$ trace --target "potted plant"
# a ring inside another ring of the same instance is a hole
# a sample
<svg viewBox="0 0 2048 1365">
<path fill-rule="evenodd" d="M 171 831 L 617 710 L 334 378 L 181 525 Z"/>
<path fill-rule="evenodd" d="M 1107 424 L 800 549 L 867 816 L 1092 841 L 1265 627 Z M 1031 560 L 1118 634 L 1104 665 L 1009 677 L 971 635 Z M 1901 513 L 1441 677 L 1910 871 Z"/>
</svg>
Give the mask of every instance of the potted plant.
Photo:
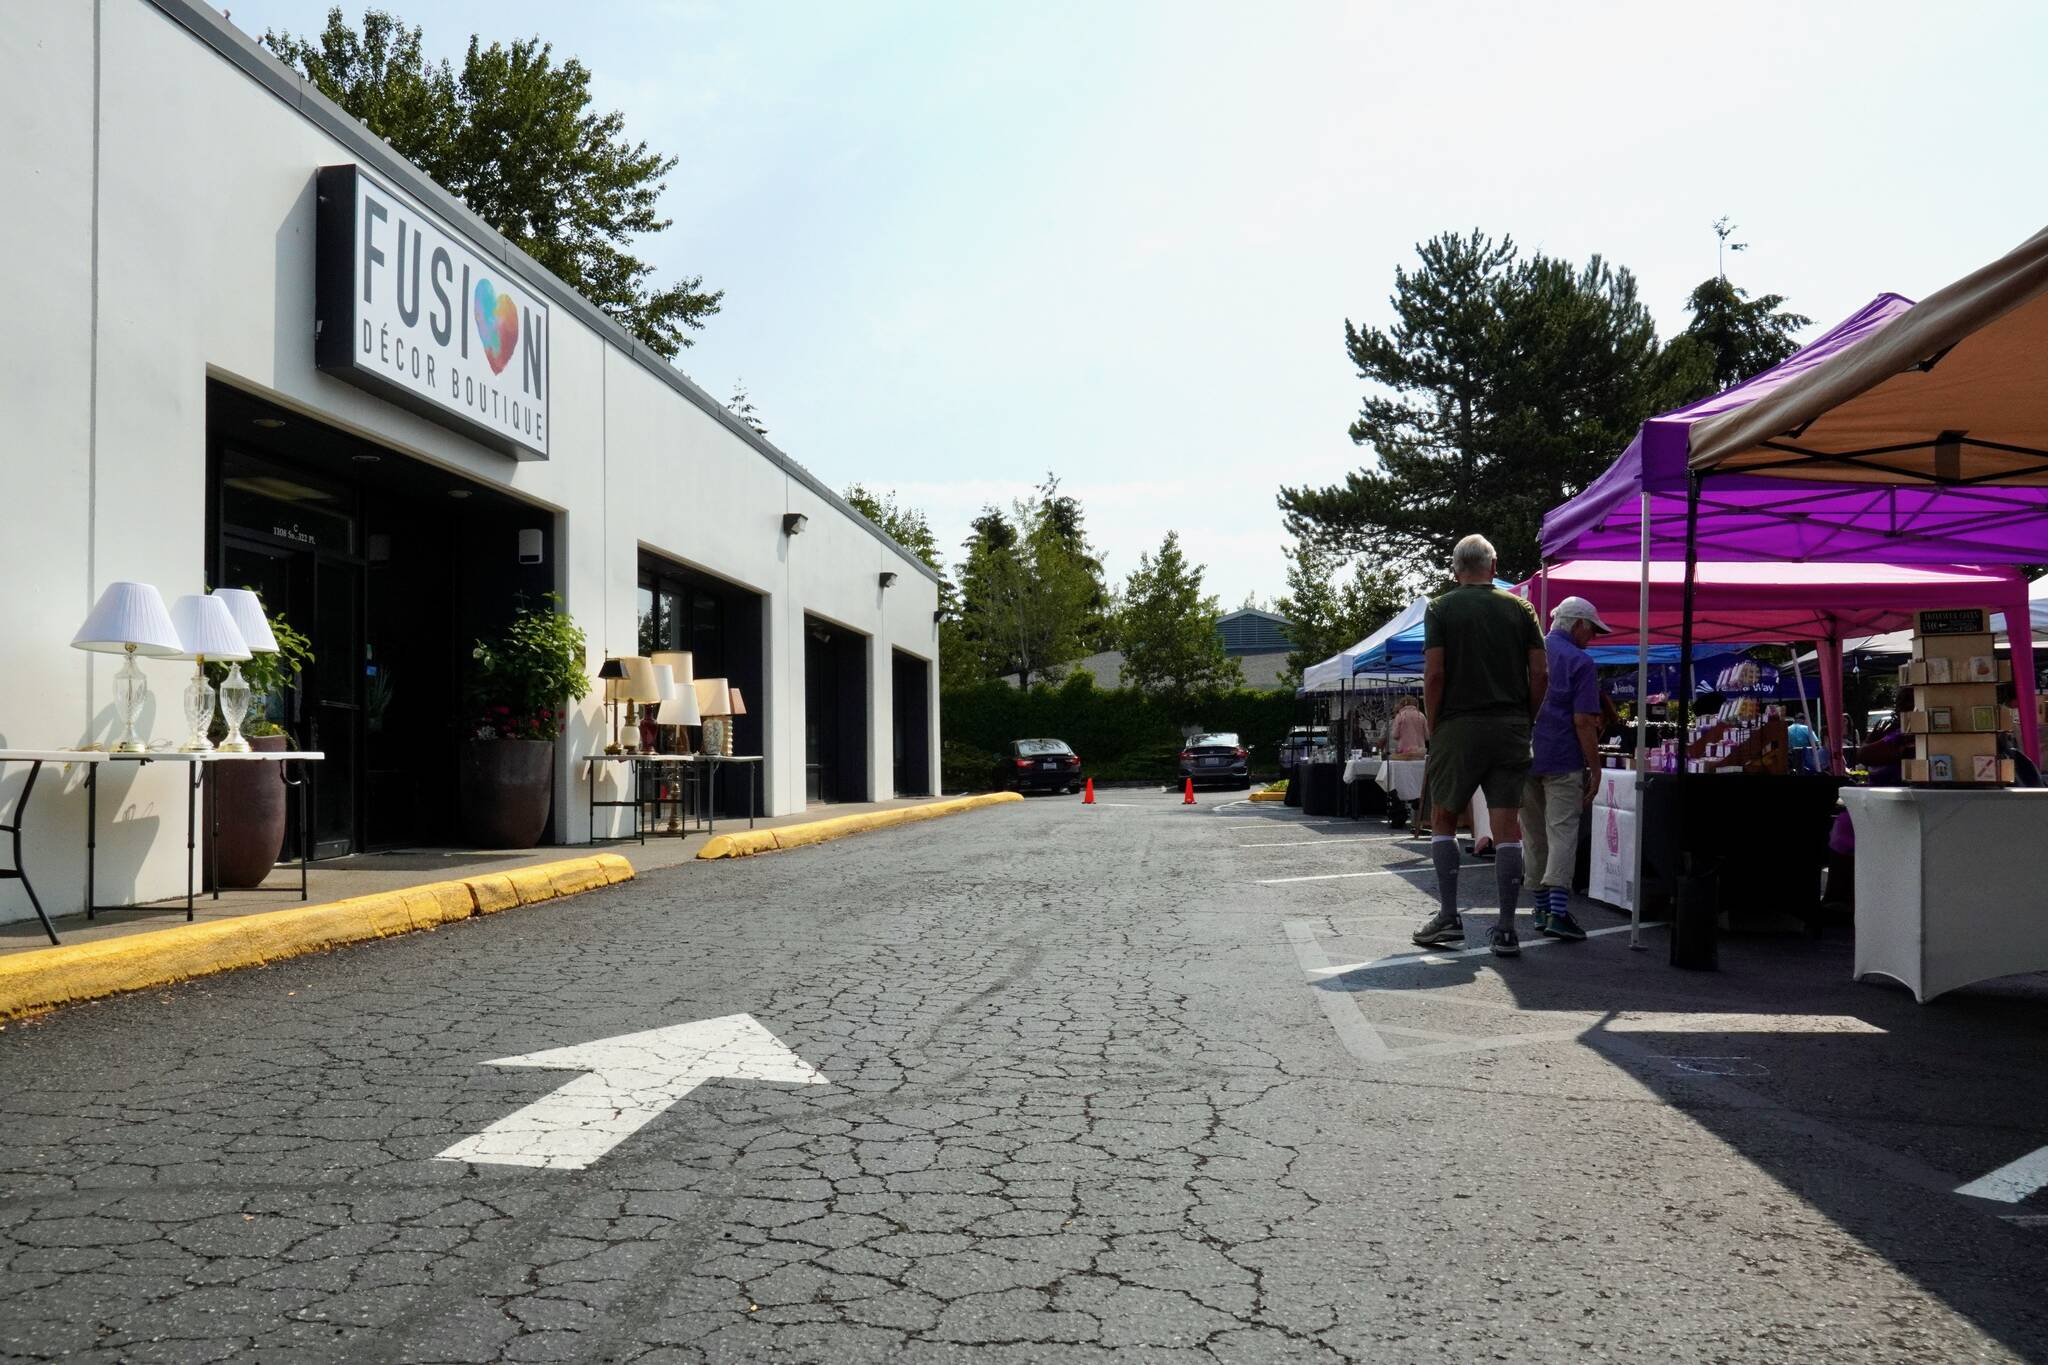
<svg viewBox="0 0 2048 1365">
<path fill-rule="evenodd" d="M 477 641 L 472 653 L 471 692 L 477 715 L 463 748 L 458 789 L 464 834 L 475 847 L 526 848 L 537 844 L 551 814 L 553 745 L 565 716 L 565 702 L 583 697 L 589 689 L 584 632 L 557 605 L 559 598 L 550 592 L 538 608 L 521 604 L 505 634 L 497 642 Z"/>
<path fill-rule="evenodd" d="M 222 763 L 212 767 L 205 782 L 209 801 L 213 804 L 213 860 L 222 887 L 253 887 L 261 884 L 279 859 L 288 827 L 287 793 L 281 763 Z M 284 751 L 292 742 L 284 727 L 286 694 L 304 667 L 316 660 L 308 639 L 289 624 L 282 614 L 265 613 L 278 646 L 276 653 L 260 653 L 240 663 L 241 676 L 251 690 L 250 709 L 242 730 L 253 751 Z M 208 663 L 209 678 L 217 688 L 228 672 L 225 665 Z M 225 735 L 225 725 L 216 718 L 214 740 Z"/>
</svg>

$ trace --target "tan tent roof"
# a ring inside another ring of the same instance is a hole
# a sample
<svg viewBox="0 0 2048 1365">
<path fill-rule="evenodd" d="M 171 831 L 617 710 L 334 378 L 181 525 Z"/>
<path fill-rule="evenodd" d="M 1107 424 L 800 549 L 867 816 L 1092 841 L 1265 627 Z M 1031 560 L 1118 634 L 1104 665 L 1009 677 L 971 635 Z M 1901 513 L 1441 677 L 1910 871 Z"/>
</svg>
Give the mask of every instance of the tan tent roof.
<svg viewBox="0 0 2048 1365">
<path fill-rule="evenodd" d="M 2048 485 L 2048 231 L 2042 231 L 2011 252 L 1921 301 L 1877 334 L 1806 372 L 1755 403 L 1694 425 L 1690 434 L 1689 467 L 1701 473 L 1725 472 L 1836 483 Z"/>
</svg>

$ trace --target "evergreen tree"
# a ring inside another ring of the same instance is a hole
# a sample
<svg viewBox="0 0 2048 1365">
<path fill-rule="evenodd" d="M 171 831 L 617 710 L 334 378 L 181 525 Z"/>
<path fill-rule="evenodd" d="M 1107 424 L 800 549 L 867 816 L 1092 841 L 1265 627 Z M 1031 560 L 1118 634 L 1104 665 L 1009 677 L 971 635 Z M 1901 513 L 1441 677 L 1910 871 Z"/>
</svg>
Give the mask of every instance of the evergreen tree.
<svg viewBox="0 0 2048 1365">
<path fill-rule="evenodd" d="M 1168 531 L 1156 555 L 1145 552 L 1124 586 L 1115 620 L 1115 639 L 1124 656 L 1123 681 L 1141 691 L 1180 703 L 1243 683 L 1239 662 L 1225 653 L 1217 624 L 1221 613 L 1217 597 L 1202 594 L 1203 567 L 1187 563 L 1176 532 Z"/>
<path fill-rule="evenodd" d="M 1745 291 L 1718 275 L 1699 284 L 1686 301 L 1693 316 L 1685 331 L 1670 344 L 1675 364 L 1686 367 L 1673 398 L 1676 403 L 1688 402 L 1737 384 L 1786 360 L 1800 348 L 1792 333 L 1811 324 L 1811 318 L 1784 309 L 1785 296 L 1770 293 L 1752 300 Z"/>
<path fill-rule="evenodd" d="M 267 30 L 261 41 L 349 113 L 459 198 L 482 219 L 663 357 L 672 359 L 719 309 L 724 291 L 704 291 L 702 277 L 685 278 L 660 289 L 650 283 L 653 268 L 630 252 L 630 243 L 668 228 L 672 220 L 658 216 L 656 202 L 678 160 L 623 137 L 623 115 L 590 111 L 590 71 L 573 58 L 559 63 L 539 37 L 485 46 L 472 35 L 461 71 L 423 56 L 422 31 L 381 10 L 366 8 L 360 32 L 334 7 L 317 39 Z"/>
<path fill-rule="evenodd" d="M 1405 574 L 1441 571 L 1457 538 L 1481 530 L 1499 547 L 1505 572 L 1518 575 L 1535 568 L 1541 512 L 1580 488 L 1618 454 L 1642 419 L 1666 404 L 1672 376 L 1631 275 L 1595 257 L 1582 267 L 1538 254 L 1524 260 L 1511 238 L 1493 239 L 1475 230 L 1468 235 L 1444 234 L 1418 245 L 1419 269 L 1397 268 L 1390 330 L 1345 325 L 1347 351 L 1361 378 L 1373 384 L 1349 430 L 1354 442 L 1371 450 L 1374 462 L 1334 486 L 1283 488 L 1278 500 L 1291 532 Z"/>
</svg>

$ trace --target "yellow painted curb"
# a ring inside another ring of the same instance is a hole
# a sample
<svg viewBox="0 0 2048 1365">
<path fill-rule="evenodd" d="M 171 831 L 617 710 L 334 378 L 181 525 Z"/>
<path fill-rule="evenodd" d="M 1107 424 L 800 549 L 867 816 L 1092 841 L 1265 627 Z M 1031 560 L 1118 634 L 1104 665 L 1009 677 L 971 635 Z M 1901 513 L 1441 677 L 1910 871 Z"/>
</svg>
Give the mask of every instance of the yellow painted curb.
<svg viewBox="0 0 2048 1365">
<path fill-rule="evenodd" d="M 1259 802 L 1285 802 L 1285 790 L 1262 790 L 1250 794 L 1249 800 Z"/>
<path fill-rule="evenodd" d="M 152 987 L 440 925 L 525 904 L 531 904 L 632 879 L 632 865 L 617 854 L 599 854 L 458 880 L 432 883 L 336 901 L 98 941 L 59 946 L 0 957 L 0 1020 L 40 1013 L 61 1005 Z"/>
<path fill-rule="evenodd" d="M 861 813 L 769 829 L 744 831 L 712 837 L 699 851 L 696 858 L 708 860 L 741 857 L 808 846 L 862 832 L 918 822 L 966 812 L 998 804 L 1022 801 L 1022 794 L 1013 791 L 981 794 L 886 810 Z"/>
</svg>

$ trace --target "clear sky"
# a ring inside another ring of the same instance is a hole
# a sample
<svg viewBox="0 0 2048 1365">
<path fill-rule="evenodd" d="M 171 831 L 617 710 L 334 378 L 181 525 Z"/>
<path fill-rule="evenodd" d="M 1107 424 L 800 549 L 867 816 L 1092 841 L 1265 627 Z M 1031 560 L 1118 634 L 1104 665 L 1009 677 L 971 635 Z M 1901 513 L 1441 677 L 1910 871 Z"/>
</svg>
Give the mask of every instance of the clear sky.
<svg viewBox="0 0 2048 1365">
<path fill-rule="evenodd" d="M 664 272 L 702 274 L 727 300 L 680 365 L 721 397 L 742 377 L 774 441 L 837 488 L 857 479 L 928 510 L 944 544 L 956 548 L 979 506 L 1022 494 L 1050 468 L 1085 505 L 1090 533 L 1117 579 L 1172 527 L 1228 605 L 1283 588 L 1279 484 L 1334 481 L 1365 458 L 1345 433 L 1362 390 L 1342 347 L 1342 321 L 1385 323 L 1393 270 L 1426 235 L 1475 226 L 1575 260 L 1597 252 L 1633 270 L 1666 335 L 1684 325 L 1683 298 L 1714 269 L 1713 219 L 1732 215 L 1749 250 L 1729 260 L 1730 279 L 1830 325 L 1882 290 L 1921 296 L 2048 226 L 2041 172 L 2048 121 L 2048 5 L 1951 3 L 1569 4 L 872 3 L 689 0 L 571 5 L 531 0 L 391 0 L 437 54 L 458 58 L 468 38 L 540 34 L 593 69 L 598 101 L 625 113 L 629 133 L 680 157 L 665 200 L 676 225 L 644 249 Z M 237 26 L 317 31 L 327 7 L 312 0 L 230 0 Z"/>
</svg>

